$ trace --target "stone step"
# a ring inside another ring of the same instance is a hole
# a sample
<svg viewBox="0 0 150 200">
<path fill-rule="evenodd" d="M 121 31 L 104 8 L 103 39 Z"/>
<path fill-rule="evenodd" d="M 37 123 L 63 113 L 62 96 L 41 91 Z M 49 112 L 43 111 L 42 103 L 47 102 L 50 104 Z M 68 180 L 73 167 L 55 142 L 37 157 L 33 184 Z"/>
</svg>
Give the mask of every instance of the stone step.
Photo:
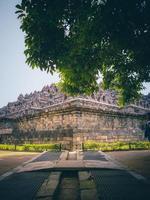
<svg viewBox="0 0 150 200">
<path fill-rule="evenodd" d="M 83 200 L 98 200 L 98 195 L 95 183 L 93 180 L 93 178 L 91 174 L 86 171 L 82 171 L 81 173 L 79 170 L 78 175 L 79 179 L 80 191 L 80 199 Z"/>
<path fill-rule="evenodd" d="M 70 153 L 69 151 L 67 160 L 77 160 L 77 152 L 75 151 L 71 152 Z"/>
<path fill-rule="evenodd" d="M 56 194 L 54 198 L 56 200 L 79 200 L 80 198 L 80 193 L 79 184 L 78 175 L 76 171 L 64 171 L 62 174 L 59 186 Z"/>
<path fill-rule="evenodd" d="M 51 172 L 48 178 L 46 179 L 45 180 L 39 189 L 34 199 L 35 200 L 41 200 L 39 199 L 45 200 L 49 200 L 47 199 L 51 200 L 53 199 L 55 194 L 57 191 L 60 180 L 61 174 L 61 172 Z"/>
</svg>

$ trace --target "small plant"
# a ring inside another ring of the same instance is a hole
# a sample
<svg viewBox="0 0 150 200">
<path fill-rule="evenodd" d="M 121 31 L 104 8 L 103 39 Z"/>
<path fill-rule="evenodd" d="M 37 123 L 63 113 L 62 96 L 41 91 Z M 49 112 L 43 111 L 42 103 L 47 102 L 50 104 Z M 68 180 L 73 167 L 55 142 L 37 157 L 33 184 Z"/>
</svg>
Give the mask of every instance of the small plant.
<svg viewBox="0 0 150 200">
<path fill-rule="evenodd" d="M 129 142 L 100 142 L 90 141 L 86 141 L 84 144 L 84 150 L 96 150 L 107 151 L 111 151 L 128 150 L 146 150 L 150 149 L 150 142 L 145 141 Z"/>
<path fill-rule="evenodd" d="M 60 145 L 58 144 L 53 143 L 49 144 L 30 144 L 16 145 L 4 144 L 0 144 L 0 150 L 7 150 L 16 151 L 14 150 L 19 151 L 24 151 L 33 152 L 37 152 L 48 151 L 46 150 L 51 151 L 59 151 L 60 147 Z"/>
</svg>

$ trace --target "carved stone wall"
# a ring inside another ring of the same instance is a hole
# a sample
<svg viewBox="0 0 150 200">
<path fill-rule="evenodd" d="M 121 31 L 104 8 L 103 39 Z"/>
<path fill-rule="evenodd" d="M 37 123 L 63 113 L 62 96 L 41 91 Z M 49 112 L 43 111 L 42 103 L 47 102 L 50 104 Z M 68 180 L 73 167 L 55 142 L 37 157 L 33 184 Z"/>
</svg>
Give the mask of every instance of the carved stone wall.
<svg viewBox="0 0 150 200">
<path fill-rule="evenodd" d="M 129 115 L 122 116 L 118 114 L 104 113 L 100 113 L 84 112 L 84 111 L 80 113 L 80 117 L 78 117 L 78 133 L 74 135 L 74 144 L 78 145 L 78 141 L 82 141 L 83 142 L 89 140 L 94 140 L 100 142 L 105 142 L 124 141 L 133 141 L 144 140 L 144 133 L 143 129 L 146 119 L 142 116 L 140 117 Z"/>
<path fill-rule="evenodd" d="M 65 148 L 73 149 L 80 148 L 82 143 L 87 140 L 95 140 L 101 142 L 126 141 L 144 140 L 144 131 L 142 130 L 147 120 L 147 114 L 138 114 L 132 110 L 132 112 L 121 110 L 115 106 L 110 106 L 93 101 L 80 99 L 74 99 L 64 103 L 55 105 L 45 109 L 40 112 L 15 119 L 6 119 L 0 121 L 0 127 L 2 134 L 0 134 L 1 140 L 3 142 L 11 143 L 15 141 L 19 143 L 31 142 L 42 143 L 55 142 L 62 143 Z M 7 128 L 12 129 L 12 133 L 3 134 Z"/>
<path fill-rule="evenodd" d="M 22 94 L 18 97 L 17 101 L 9 103 L 5 106 L 1 108 L 0 109 L 0 119 L 3 118 L 9 118 L 14 119 L 29 115 L 35 114 L 37 113 L 45 110 L 45 108 L 56 105 L 60 103 L 64 103 L 69 100 L 74 100 L 76 97 L 67 96 L 61 92 L 59 88 L 57 88 L 53 83 L 52 85 L 43 87 L 44 88 L 40 91 L 34 91 L 33 93 L 27 94 L 23 96 Z M 118 97 L 116 92 L 115 91 L 107 90 L 102 90 L 100 86 L 98 91 L 89 96 L 81 95 L 78 96 L 78 98 L 85 100 L 85 99 L 91 102 L 91 106 L 92 105 L 92 101 L 101 102 L 103 106 L 107 109 L 107 105 L 109 108 L 115 106 L 117 107 L 117 101 Z M 137 110 L 144 112 L 150 112 L 150 94 L 148 95 L 142 96 L 139 100 L 132 105 L 128 105 L 124 107 L 124 110 L 128 110 L 132 109 L 131 107 L 137 108 Z"/>
</svg>

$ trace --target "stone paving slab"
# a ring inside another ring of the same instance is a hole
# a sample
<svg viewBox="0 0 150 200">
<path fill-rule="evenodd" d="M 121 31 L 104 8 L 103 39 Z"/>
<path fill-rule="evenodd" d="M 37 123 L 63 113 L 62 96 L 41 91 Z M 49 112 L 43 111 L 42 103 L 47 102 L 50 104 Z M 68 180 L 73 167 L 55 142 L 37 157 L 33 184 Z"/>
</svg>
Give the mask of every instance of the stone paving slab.
<svg viewBox="0 0 150 200">
<path fill-rule="evenodd" d="M 80 152 L 80 154 L 82 153 L 82 158 L 84 158 L 84 160 L 81 159 L 77 160 L 66 160 L 68 155 L 68 151 L 65 151 L 60 154 L 59 152 L 46 152 L 33 161 L 28 163 L 25 165 L 17 169 L 17 172 L 34 171 L 48 169 L 53 170 L 53 169 L 57 170 L 66 169 L 75 169 L 79 170 L 95 168 L 93 169 L 122 169 L 122 166 L 118 164 L 117 164 L 111 160 L 107 159 L 104 153 L 99 152 Z M 89 160 L 85 160 L 86 157 Z M 77 156 L 80 158 L 81 158 L 81 156 Z M 52 160 L 55 158 L 57 160 Z M 97 159 L 97 160 L 94 159 L 98 158 Z M 92 157 L 93 154 L 93 159 Z M 50 158 L 49 160 L 47 159 Z"/>
<path fill-rule="evenodd" d="M 18 172 L 33 171 L 48 169 L 54 169 L 58 170 L 65 169 L 79 169 L 77 170 L 84 169 L 92 169 L 90 168 L 99 169 L 105 169 L 103 168 L 110 169 L 122 169 L 122 167 L 111 161 L 106 159 L 104 154 L 102 156 L 100 152 L 90 152 L 88 154 L 86 151 L 86 158 L 89 158 L 89 160 L 64 160 L 67 158 L 68 152 L 64 152 L 60 155 L 59 160 L 45 161 L 40 161 L 40 156 L 37 162 L 34 162 L 36 161 L 29 163 L 18 170 Z M 42 157 L 46 154 L 46 156 L 48 155 L 47 152 L 44 155 L 43 153 Z M 97 158 L 103 158 L 101 159 L 95 160 Z M 93 153 L 93 160 L 92 158 L 92 153 Z M 52 152 L 51 152 L 52 154 L 54 153 Z"/>
<path fill-rule="evenodd" d="M 51 161 L 58 160 L 61 154 L 61 152 L 56 152 L 48 151 L 44 153 L 36 159 L 31 162 L 35 162 L 48 161 Z"/>
<path fill-rule="evenodd" d="M 123 170 L 116 170 L 102 169 L 100 170 L 92 170 L 91 172 L 94 178 L 97 188 L 99 199 L 104 200 L 145 200 L 150 199 L 150 184 L 148 184 L 144 182 L 138 180 L 129 174 L 127 171 Z"/>
<path fill-rule="evenodd" d="M 63 151 L 60 156 L 59 159 L 60 160 L 66 160 L 68 156 L 69 151 L 68 153 L 68 151 Z"/>
<path fill-rule="evenodd" d="M 69 152 L 55 152 L 47 151 L 49 152 L 42 153 L 41 156 L 39 156 L 35 159 L 33 161 L 29 162 L 28 163 L 24 165 L 19 167 L 16 172 L 19 173 L 21 172 L 34 171 L 48 169 L 53 169 L 55 167 L 56 163 L 56 162 L 58 159 L 62 159 L 65 160 L 67 156 L 67 153 Z"/>
<path fill-rule="evenodd" d="M 35 200 L 42 198 L 42 200 L 46 198 L 53 199 L 54 196 L 59 184 L 61 173 L 62 172 L 51 172 L 51 173 L 47 179 L 45 179 L 45 180 L 40 188 L 37 193 L 34 199 Z"/>
<path fill-rule="evenodd" d="M 83 160 L 93 160 L 102 161 L 106 161 L 107 162 L 108 161 L 105 155 L 100 153 L 101 152 L 95 151 L 87 151 L 83 152 Z"/>
<path fill-rule="evenodd" d="M 98 198 L 95 182 L 94 183 L 93 179 L 91 179 L 91 174 L 85 171 L 81 172 L 78 172 L 79 181 L 80 189 L 80 199 L 83 200 L 98 200 Z"/>
<path fill-rule="evenodd" d="M 105 161 L 90 160 L 84 160 L 84 164 L 85 168 L 90 168 L 105 169 L 103 168 L 108 169 L 122 169 L 122 167 L 121 166 L 114 163 L 110 161 L 105 162 Z"/>
<path fill-rule="evenodd" d="M 49 176 L 49 172 L 27 172 L 23 173 L 16 173 L 8 177 L 1 181 L 0 182 L 0 199 L 3 200 L 33 200 L 33 198 L 37 192 L 39 188 L 45 179 Z"/>
<path fill-rule="evenodd" d="M 72 169 L 76 168 L 81 169 L 79 168 L 84 168 L 85 166 L 83 161 L 81 160 L 59 160 L 61 161 L 57 161 L 55 165 L 55 169 L 60 168 L 67 168 L 65 169 L 70 168 L 74 168 Z"/>
<path fill-rule="evenodd" d="M 55 165 L 55 162 L 49 161 L 40 161 L 42 162 L 38 161 L 40 162 L 35 162 L 29 163 L 26 165 L 22 167 L 19 167 L 21 168 L 17 170 L 17 173 L 30 171 L 34 171 L 48 169 L 53 169 Z"/>
<path fill-rule="evenodd" d="M 134 177 L 126 170 L 118 164 L 101 152 L 95 152 L 92 160 L 92 151 L 84 157 L 84 152 L 82 153 L 84 160 L 65 160 L 67 154 L 66 152 L 62 157 L 63 159 L 60 158 L 56 160 L 48 160 L 42 161 L 38 158 L 38 162 L 32 162 L 28 163 L 24 166 L 22 168 L 18 168 L 18 173 L 13 174 L 0 182 L 0 199 L 5 200 L 33 200 L 36 195 L 36 199 L 48 200 L 52 199 L 53 194 L 55 190 L 53 186 L 57 186 L 59 182 L 54 179 L 58 178 L 58 174 L 53 174 L 53 181 L 49 181 L 48 175 L 51 173 L 44 169 L 57 170 L 66 169 L 64 170 L 74 169 L 91 171 L 92 176 L 90 177 L 85 171 L 78 175 L 81 183 L 80 185 L 81 195 L 81 200 L 88 199 L 88 198 L 94 200 L 94 194 L 96 199 L 97 194 L 100 200 L 142 200 L 150 199 L 150 184 L 139 180 Z M 89 178 L 93 179 L 96 185 L 97 193 L 93 184 L 89 183 Z M 37 193 L 42 184 L 44 189 L 47 185 L 48 190 L 43 189 L 42 192 Z M 45 197 L 46 192 L 50 193 Z M 39 171 L 43 169 L 45 171 Z M 94 159 L 99 158 L 96 160 Z M 87 160 L 84 159 L 87 158 Z"/>
<path fill-rule="evenodd" d="M 107 159 L 105 154 L 104 154 L 100 152 L 96 152 L 90 151 L 88 152 L 77 152 L 77 158 L 80 158 L 77 160 L 61 160 L 57 161 L 54 167 L 58 169 L 85 169 L 94 168 L 99 169 L 103 168 L 110 169 L 122 169 L 122 166 L 119 165 L 110 160 Z"/>
<path fill-rule="evenodd" d="M 67 171 L 63 172 L 61 177 L 58 189 L 55 196 L 54 200 L 79 200 L 80 198 L 80 192 L 79 188 L 78 175 L 76 171 Z"/>
</svg>

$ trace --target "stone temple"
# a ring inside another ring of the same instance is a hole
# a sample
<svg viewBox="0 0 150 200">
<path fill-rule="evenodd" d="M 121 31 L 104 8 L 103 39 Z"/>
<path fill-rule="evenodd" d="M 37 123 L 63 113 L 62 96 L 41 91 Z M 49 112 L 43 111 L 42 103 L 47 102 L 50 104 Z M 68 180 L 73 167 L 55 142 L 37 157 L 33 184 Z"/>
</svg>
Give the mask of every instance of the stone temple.
<svg viewBox="0 0 150 200">
<path fill-rule="evenodd" d="M 108 90 L 104 91 L 100 87 L 98 92 L 90 96 L 81 95 L 76 97 L 67 96 L 59 91 L 59 90 L 53 83 L 52 85 L 43 87 L 41 91 L 31 93 L 24 96 L 20 94 L 16 102 L 8 103 L 8 105 L 0 109 L 0 143 L 16 143 L 20 144 L 25 143 L 47 143 L 56 142 L 62 144 L 63 148 L 72 149 L 81 149 L 81 144 L 88 140 L 93 140 L 101 142 L 126 141 L 131 141 L 144 140 L 144 127 L 149 117 L 150 109 L 150 94 L 142 97 L 141 99 L 134 104 L 128 105 L 123 108 L 117 107 L 117 94 L 113 91 Z"/>
</svg>

